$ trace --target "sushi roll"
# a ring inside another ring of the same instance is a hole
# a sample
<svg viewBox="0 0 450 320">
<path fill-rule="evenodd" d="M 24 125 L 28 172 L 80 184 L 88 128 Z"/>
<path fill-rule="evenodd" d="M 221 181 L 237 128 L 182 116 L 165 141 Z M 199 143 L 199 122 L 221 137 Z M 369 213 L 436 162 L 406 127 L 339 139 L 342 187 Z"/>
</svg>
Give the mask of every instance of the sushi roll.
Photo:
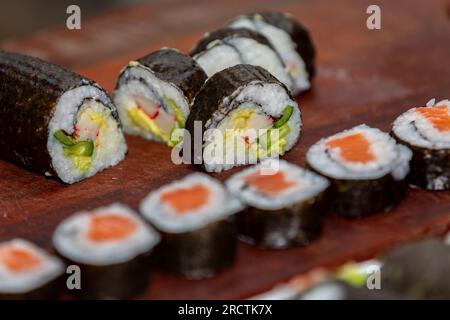
<svg viewBox="0 0 450 320">
<path fill-rule="evenodd" d="M 171 183 L 151 192 L 142 202 L 140 210 L 143 215 L 162 235 L 162 239 L 155 252 L 157 263 L 162 270 L 170 272 L 194 279 L 210 277 L 219 271 L 229 266 L 234 262 L 237 245 L 236 228 L 233 214 L 242 209 L 241 203 L 236 199 L 230 197 L 221 183 L 204 174 L 194 173 L 178 181 Z"/>
<path fill-rule="evenodd" d="M 150 255 L 154 246 L 158 243 L 160 236 L 152 229 L 136 214 L 125 206 L 118 204 L 113 204 L 109 206 L 96 209 L 90 212 L 85 211 L 77 213 L 62 222 L 57 228 L 53 236 L 53 243 L 58 253 L 72 265 L 79 265 L 81 272 L 81 289 L 69 291 L 73 294 L 86 299 L 127 299 L 142 292 L 147 287 L 150 268 Z"/>
<path fill-rule="evenodd" d="M 207 77 L 202 68 L 189 56 L 183 54 L 174 49 L 164 48 L 141 58 L 136 61 L 132 61 L 123 70 L 119 76 L 113 98 L 116 105 L 126 133 L 143 137 L 147 139 L 156 140 L 174 146 L 178 142 L 172 134 L 174 129 L 183 128 L 190 109 L 190 104 Z"/>
<path fill-rule="evenodd" d="M 251 65 L 237 65 L 217 73 L 206 82 L 196 97 L 190 114 L 186 123 L 186 128 L 190 135 L 190 142 L 185 136 L 183 149 L 189 149 L 191 158 L 184 161 L 201 167 L 209 172 L 218 172 L 229 169 L 235 166 L 254 163 L 265 158 L 282 155 L 293 147 L 300 137 L 301 125 L 301 116 L 299 107 L 284 85 L 263 68 Z M 200 130 L 201 146 L 197 135 Z M 189 153 L 185 152 L 183 158 Z"/>
<path fill-rule="evenodd" d="M 238 226 L 239 234 L 244 241 L 257 246 L 271 248 L 284 248 L 297 245 L 306 245 L 318 237 L 322 228 L 322 220 L 326 206 L 325 193 L 330 183 L 324 178 L 310 171 L 301 168 L 282 160 L 274 159 L 267 159 L 260 164 L 244 170 L 232 176 L 226 183 L 229 192 L 248 207 L 236 215 Z"/>
<path fill-rule="evenodd" d="M 290 75 L 280 56 L 269 41 L 262 35 L 252 30 L 246 29 L 223 28 L 205 35 L 191 52 L 191 55 L 205 71 L 209 77 L 222 70 L 240 64 L 250 64 L 262 67 L 268 71 L 280 81 L 286 85 L 289 90 L 293 90 L 293 80 Z"/>
<path fill-rule="evenodd" d="M 268 40 L 277 51 L 281 57 L 293 81 L 293 94 L 297 94 L 309 89 L 311 86 L 311 82 L 315 74 L 315 66 L 314 62 L 315 56 L 315 48 L 308 30 L 298 21 L 288 14 L 277 12 L 264 12 L 260 13 L 255 13 L 239 16 L 227 25 L 232 28 L 245 28 L 256 31 L 266 37 Z"/>
<path fill-rule="evenodd" d="M 0 158 L 46 176 L 55 176 L 66 183 L 73 183 L 94 175 L 98 172 L 119 162 L 124 159 L 127 149 L 116 109 L 105 91 L 95 83 L 53 64 L 31 57 L 9 52 L 0 51 Z"/>
<path fill-rule="evenodd" d="M 28 241 L 20 239 L 16 239 L 0 243 L 0 300 L 23 299 L 56 299 L 60 288 L 62 277 L 65 271 L 64 265 L 61 260 L 48 254 L 43 250 Z"/>
<path fill-rule="evenodd" d="M 306 156 L 307 167 L 328 178 L 331 182 L 330 197 L 331 208 L 334 212 L 346 217 L 360 217 L 379 212 L 388 211 L 403 198 L 407 185 L 405 178 L 409 171 L 409 162 L 413 153 L 406 147 L 400 144 L 387 134 L 377 129 L 364 125 L 360 125 L 320 140 L 309 149 Z"/>
<path fill-rule="evenodd" d="M 429 239 L 405 245 L 395 249 L 384 257 L 381 272 L 381 282 L 383 289 L 391 290 L 402 294 L 411 299 L 450 299 L 450 277 L 448 273 L 450 269 L 450 247 L 444 243 L 439 239 Z"/>
<path fill-rule="evenodd" d="M 392 130 L 392 134 L 398 142 L 407 146 L 412 150 L 413 154 L 411 165 L 411 170 L 408 176 L 408 182 L 415 186 L 430 190 L 450 190 L 450 100 L 445 100 L 435 103 L 434 98 L 424 107 L 413 108 L 400 115 L 394 122 Z"/>
</svg>

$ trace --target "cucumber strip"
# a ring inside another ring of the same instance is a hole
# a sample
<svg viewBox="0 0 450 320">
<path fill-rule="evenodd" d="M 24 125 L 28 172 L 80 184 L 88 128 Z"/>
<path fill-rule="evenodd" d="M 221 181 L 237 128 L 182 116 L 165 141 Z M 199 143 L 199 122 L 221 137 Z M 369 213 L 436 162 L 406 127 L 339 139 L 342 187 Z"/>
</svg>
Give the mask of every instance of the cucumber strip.
<svg viewBox="0 0 450 320">
<path fill-rule="evenodd" d="M 166 96 L 163 97 L 166 103 L 172 110 L 173 111 L 178 123 L 180 127 L 180 128 L 184 128 L 185 121 L 185 117 L 181 109 L 176 103 L 174 100 Z"/>
<path fill-rule="evenodd" d="M 94 149 L 94 144 L 92 140 L 86 140 L 88 141 L 83 141 L 79 142 L 72 146 L 65 146 L 64 149 L 65 154 L 69 156 L 92 156 Z"/>
<path fill-rule="evenodd" d="M 289 105 L 284 108 L 282 117 L 275 122 L 274 124 L 274 128 L 278 128 L 284 125 L 290 118 L 293 112 L 294 108 L 294 107 Z"/>
<path fill-rule="evenodd" d="M 70 136 L 66 134 L 63 130 L 59 130 L 54 133 L 54 135 L 55 139 L 65 146 L 73 146 L 76 144 L 74 139 Z"/>
</svg>

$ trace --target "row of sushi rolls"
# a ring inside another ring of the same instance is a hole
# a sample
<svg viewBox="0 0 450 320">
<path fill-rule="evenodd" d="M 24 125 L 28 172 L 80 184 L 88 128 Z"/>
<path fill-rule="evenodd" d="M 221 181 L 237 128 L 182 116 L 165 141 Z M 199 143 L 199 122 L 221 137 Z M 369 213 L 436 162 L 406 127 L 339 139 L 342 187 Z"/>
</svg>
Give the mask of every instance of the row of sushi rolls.
<svg viewBox="0 0 450 320">
<path fill-rule="evenodd" d="M 65 265 L 78 265 L 81 271 L 81 290 L 73 290 L 74 295 L 83 298 L 105 299 L 131 298 L 146 289 L 150 270 L 156 268 L 192 279 L 210 277 L 233 264 L 239 239 L 256 247 L 276 249 L 307 245 L 320 236 L 324 215 L 328 210 L 348 218 L 360 218 L 375 213 L 388 211 L 402 200 L 409 185 L 429 190 L 448 190 L 450 186 L 450 102 L 432 100 L 424 105 L 412 108 L 395 119 L 390 134 L 362 124 L 323 138 L 311 146 L 306 154 L 306 169 L 278 158 L 299 142 L 302 126 L 301 110 L 294 97 L 309 89 L 315 73 L 315 49 L 308 30 L 290 15 L 275 12 L 241 15 L 217 31 L 205 35 L 187 56 L 175 49 L 164 48 L 129 63 L 121 70 L 112 98 L 96 83 L 61 67 L 30 56 L 0 50 L 0 158 L 48 177 L 55 177 L 67 184 L 76 183 L 122 161 L 128 153 L 124 133 L 158 141 L 172 147 L 194 141 L 194 124 L 200 121 L 204 133 L 201 154 L 208 149 L 214 151 L 208 161 L 199 162 L 204 172 L 197 172 L 152 191 L 142 200 L 138 214 L 124 204 L 116 203 L 93 210 L 75 213 L 58 225 L 53 235 L 54 256 L 25 239 L 11 239 L 0 244 L 0 298 L 55 298 L 65 289 Z M 429 240 L 397 250 L 383 260 L 383 297 L 425 298 L 430 297 L 450 298 L 450 285 L 440 277 L 450 269 L 450 248 L 443 241 Z M 347 271 L 347 282 L 335 280 L 308 293 L 310 297 L 362 297 L 368 294 L 348 285 L 361 277 L 357 270 Z M 226 141 L 244 141 L 245 159 L 224 163 L 219 156 L 235 151 Z M 254 164 L 231 176 L 223 183 L 207 174 L 250 163 Z M 187 130 L 192 138 L 173 134 L 177 129 Z M 214 129 L 224 134 L 221 140 L 207 130 Z M 258 135 L 246 134 L 251 129 L 263 132 Z"/>
</svg>

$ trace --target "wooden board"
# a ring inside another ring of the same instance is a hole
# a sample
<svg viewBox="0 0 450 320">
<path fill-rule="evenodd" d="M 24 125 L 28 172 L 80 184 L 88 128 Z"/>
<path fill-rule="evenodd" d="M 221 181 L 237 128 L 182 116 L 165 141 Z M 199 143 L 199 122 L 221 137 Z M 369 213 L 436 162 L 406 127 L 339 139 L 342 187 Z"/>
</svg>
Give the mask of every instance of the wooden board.
<svg viewBox="0 0 450 320">
<path fill-rule="evenodd" d="M 450 94 L 450 22 L 448 18 L 446 1 L 386 1 L 382 2 L 382 30 L 371 31 L 366 28 L 366 9 L 371 1 L 307 1 L 296 4 L 287 0 L 278 9 L 290 12 L 303 21 L 311 30 L 318 49 L 318 73 L 313 90 L 299 98 L 304 120 L 304 133 L 299 144 L 285 156 L 286 160 L 300 165 L 304 164 L 304 155 L 309 146 L 320 138 L 361 123 L 387 130 L 395 117 L 412 106 L 424 105 L 431 97 L 448 98 Z M 260 250 L 241 244 L 235 265 L 210 280 L 190 281 L 163 273 L 155 273 L 143 298 L 195 299 L 200 298 L 227 299 L 245 298 L 269 289 L 274 285 L 317 266 L 336 266 L 348 260 L 369 258 L 396 245 L 434 234 L 442 234 L 450 228 L 450 192 L 429 192 L 411 189 L 403 202 L 391 212 L 359 220 L 348 220 L 330 214 L 326 217 L 325 228 L 322 238 L 308 247 L 280 251 Z M 125 161 L 116 167 L 75 185 L 69 186 L 47 179 L 0 161 L 0 241 L 22 236 L 48 247 L 52 232 L 61 220 L 80 209 L 90 209 L 116 201 L 126 203 L 135 209 L 148 191 L 195 171 L 188 165 L 176 166 L 170 162 L 170 149 L 159 144 L 128 136 L 129 154 Z M 114 86 L 115 78 L 123 65 L 131 58 L 165 45 L 187 50 L 204 31 L 185 33 L 190 29 L 186 25 L 185 32 L 164 41 L 149 39 L 145 48 L 78 71 L 98 81 L 110 91 Z M 210 26 L 218 26 L 232 16 L 219 16 Z M 237 169 L 215 176 L 223 180 Z"/>
</svg>

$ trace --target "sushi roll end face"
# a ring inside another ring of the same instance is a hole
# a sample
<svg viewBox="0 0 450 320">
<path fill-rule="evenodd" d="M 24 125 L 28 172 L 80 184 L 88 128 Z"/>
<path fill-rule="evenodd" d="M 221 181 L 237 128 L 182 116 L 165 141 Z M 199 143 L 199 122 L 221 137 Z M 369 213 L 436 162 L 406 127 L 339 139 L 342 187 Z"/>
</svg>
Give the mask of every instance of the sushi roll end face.
<svg viewBox="0 0 450 320">
<path fill-rule="evenodd" d="M 174 130 L 184 128 L 186 119 L 189 113 L 191 103 L 197 92 L 208 77 L 195 60 L 173 49 L 161 49 L 135 61 L 131 61 L 119 76 L 113 98 L 118 110 L 126 133 L 143 137 L 147 139 L 160 141 L 171 146 L 177 145 L 178 141 L 172 134 Z"/>
<path fill-rule="evenodd" d="M 7 242 L 0 243 L 0 299 L 56 299 L 59 291 L 62 277 L 65 270 L 62 261 L 49 255 L 43 250 L 39 248 L 27 241 L 20 239 L 15 239 Z"/>
<path fill-rule="evenodd" d="M 409 163 L 413 153 L 406 147 L 398 143 L 387 134 L 377 129 L 371 128 L 365 125 L 361 125 L 318 141 L 308 150 L 306 158 L 307 167 L 328 178 L 331 182 L 330 193 L 331 209 L 338 214 L 349 217 L 360 217 L 379 212 L 388 211 L 403 198 L 407 185 L 405 179 L 410 170 Z"/>
<path fill-rule="evenodd" d="M 235 199 L 231 198 L 222 185 L 217 181 L 204 174 L 196 173 L 151 192 L 144 200 L 141 205 L 141 212 L 146 219 L 160 231 L 162 238 L 161 242 L 156 249 L 155 258 L 159 267 L 163 270 L 182 275 L 188 278 L 206 278 L 231 265 L 235 258 L 237 242 L 234 214 L 242 209 L 242 204 Z"/>
<path fill-rule="evenodd" d="M 241 171 L 230 178 L 226 184 L 229 192 L 246 205 L 247 209 L 237 214 L 238 230 L 242 240 L 261 247 L 272 248 L 284 248 L 292 246 L 305 245 L 316 239 L 321 233 L 323 217 L 326 209 L 326 193 L 329 183 L 326 179 L 310 171 L 298 167 L 282 160 L 272 159 L 267 159 L 260 164 Z"/>
<path fill-rule="evenodd" d="M 239 16 L 227 25 L 232 28 L 246 28 L 257 32 L 265 36 L 281 57 L 293 82 L 292 87 L 292 94 L 298 94 L 311 88 L 311 82 L 315 74 L 315 48 L 308 30 L 303 25 L 288 14 L 277 12 L 263 12 L 261 13 L 256 13 Z"/>
<path fill-rule="evenodd" d="M 301 115 L 299 107 L 286 88 L 268 72 L 260 67 L 249 65 L 237 65 L 217 73 L 207 81 L 195 98 L 191 112 L 186 123 L 186 128 L 190 134 L 191 163 L 200 166 L 208 172 L 220 172 L 236 166 L 255 163 L 266 158 L 282 155 L 293 147 L 299 139 L 301 131 Z M 201 139 L 201 152 L 196 152 L 196 147 L 199 143 L 196 134 L 196 124 L 200 124 L 202 134 Z"/>
<path fill-rule="evenodd" d="M 404 144 L 412 150 L 413 154 L 411 162 L 411 170 L 408 176 L 408 182 L 413 185 L 430 190 L 450 190 L 450 100 L 445 100 L 435 103 L 434 98 L 424 107 L 413 108 L 400 115 L 394 122 L 392 130 L 392 134 L 398 142 Z"/>
<path fill-rule="evenodd" d="M 70 291 L 81 297 L 91 299 L 126 299 L 138 294 L 146 288 L 150 264 L 150 255 L 155 245 L 159 242 L 160 236 L 143 221 L 131 209 L 119 204 L 114 204 L 107 207 L 99 208 L 90 212 L 80 212 L 70 217 L 58 226 L 53 237 L 53 244 L 59 254 L 71 264 L 78 265 L 81 270 L 81 290 Z"/>
<path fill-rule="evenodd" d="M 127 148 L 118 118 L 117 111 L 105 91 L 96 84 L 78 75 L 54 65 L 36 58 L 0 51 L 0 80 L 2 84 L 0 92 L 0 158 L 9 161 L 47 176 L 57 175 L 65 183 L 73 183 L 94 175 L 98 172 L 119 162 L 125 157 Z"/>
</svg>

